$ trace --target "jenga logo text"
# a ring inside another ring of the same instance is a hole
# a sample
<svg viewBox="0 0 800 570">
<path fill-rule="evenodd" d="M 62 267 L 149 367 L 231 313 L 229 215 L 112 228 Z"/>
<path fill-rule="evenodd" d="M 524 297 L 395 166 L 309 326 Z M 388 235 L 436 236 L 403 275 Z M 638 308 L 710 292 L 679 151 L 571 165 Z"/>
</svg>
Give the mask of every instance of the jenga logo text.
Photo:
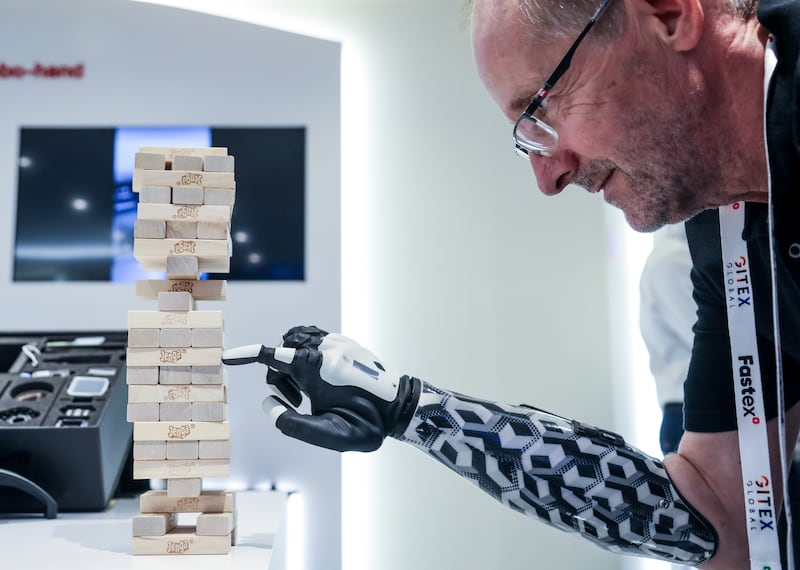
<svg viewBox="0 0 800 570">
<path fill-rule="evenodd" d="M 192 254 L 196 252 L 196 242 L 192 240 L 180 240 L 174 244 L 171 253 L 176 254 Z"/>
<path fill-rule="evenodd" d="M 166 550 L 167 554 L 182 554 L 188 551 L 190 547 L 190 539 L 184 539 L 182 540 L 173 540 L 167 541 L 167 546 Z"/>
<path fill-rule="evenodd" d="M 167 465 L 170 476 L 176 476 L 187 475 L 191 473 L 192 469 L 197 466 L 197 462 L 185 462 L 181 463 L 170 463 Z"/>
<path fill-rule="evenodd" d="M 169 389 L 167 393 L 167 400 L 189 400 L 191 393 L 191 388 L 187 386 L 182 386 L 178 387 L 174 387 Z"/>
<path fill-rule="evenodd" d="M 187 314 L 183 313 L 167 313 L 164 317 L 162 322 L 166 325 L 170 326 L 175 325 L 184 325 L 184 326 L 188 324 L 188 318 Z"/>
<path fill-rule="evenodd" d="M 176 503 L 176 510 L 179 512 L 197 512 L 200 510 L 199 505 L 199 498 L 195 497 L 185 497 L 183 498 L 179 498 Z"/>
<path fill-rule="evenodd" d="M 169 157 L 171 161 L 175 155 L 191 155 L 193 149 L 186 147 L 170 147 L 168 150 Z"/>
<path fill-rule="evenodd" d="M 200 173 L 193 172 L 189 172 L 181 176 L 179 183 L 181 185 L 202 185 L 203 179 L 203 175 Z"/>
<path fill-rule="evenodd" d="M 180 361 L 186 353 L 186 349 L 161 349 L 160 352 L 159 362 L 164 363 L 175 363 Z"/>
<path fill-rule="evenodd" d="M 179 281 L 181 282 L 176 282 L 171 285 L 170 290 L 174 292 L 187 292 L 192 293 L 193 289 L 194 283 L 190 281 Z"/>
<path fill-rule="evenodd" d="M 174 217 L 178 219 L 197 219 L 199 216 L 199 206 L 193 205 L 184 205 L 177 209 L 177 211 Z"/>
<path fill-rule="evenodd" d="M 174 426 L 172 425 L 168 426 L 168 430 L 167 439 L 184 439 L 190 435 L 192 431 L 193 424 L 182 424 L 184 425 Z"/>
</svg>

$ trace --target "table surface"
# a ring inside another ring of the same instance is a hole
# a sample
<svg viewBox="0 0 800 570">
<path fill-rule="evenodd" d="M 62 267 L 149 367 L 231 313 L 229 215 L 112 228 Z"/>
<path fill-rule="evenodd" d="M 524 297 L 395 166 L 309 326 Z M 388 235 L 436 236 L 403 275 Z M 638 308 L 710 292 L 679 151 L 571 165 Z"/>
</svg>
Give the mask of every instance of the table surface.
<svg viewBox="0 0 800 570">
<path fill-rule="evenodd" d="M 286 494 L 278 492 L 236 492 L 238 542 L 228 555 L 180 555 L 135 556 L 131 555 L 131 518 L 139 512 L 138 498 L 116 499 L 107 511 L 92 513 L 60 513 L 56 519 L 46 519 L 41 515 L 16 516 L 12 518 L 0 518 L 0 547 L 2 551 L 2 563 L 0 567 L 18 570 L 50 569 L 67 570 L 119 569 L 148 570 L 213 570 L 238 569 L 281 570 L 283 555 L 273 555 L 273 544 L 278 551 L 281 547 L 279 535 L 286 508 Z"/>
</svg>

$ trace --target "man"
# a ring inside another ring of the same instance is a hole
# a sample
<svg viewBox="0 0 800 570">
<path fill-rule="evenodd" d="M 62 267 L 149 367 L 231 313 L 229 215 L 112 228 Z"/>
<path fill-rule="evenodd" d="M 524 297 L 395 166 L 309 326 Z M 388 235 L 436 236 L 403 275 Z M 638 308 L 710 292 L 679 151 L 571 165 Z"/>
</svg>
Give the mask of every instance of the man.
<svg viewBox="0 0 800 570">
<path fill-rule="evenodd" d="M 695 296 L 699 306 L 692 362 L 686 387 L 686 430 L 677 453 L 659 462 L 628 446 L 618 435 L 532 408 L 478 401 L 389 370 L 378 358 L 349 339 L 311 327 L 293 328 L 276 349 L 257 345 L 225 351 L 224 360 L 231 365 L 259 361 L 268 365 L 267 380 L 281 395 L 265 400 L 265 408 L 283 433 L 333 450 L 375 450 L 388 435 L 418 447 L 512 508 L 564 530 L 573 531 L 611 551 L 643 555 L 716 569 L 749 568 L 747 535 L 738 442 L 717 213 L 714 208 L 747 200 L 744 234 L 748 241 L 756 301 L 756 320 L 765 384 L 771 466 L 776 500 L 781 496 L 770 306 L 770 265 L 766 206 L 771 175 L 775 208 L 784 372 L 787 380 L 786 444 L 792 449 L 800 427 L 799 383 L 793 380 L 800 371 L 800 277 L 791 263 L 800 256 L 800 237 L 794 229 L 792 189 L 800 170 L 795 82 L 800 22 L 800 4 L 791 0 L 763 0 L 756 20 L 754 6 L 718 0 L 580 0 L 566 6 L 555 0 L 477 0 L 474 9 L 473 42 L 478 71 L 490 95 L 513 124 L 517 150 L 530 161 L 542 192 L 553 196 L 572 183 L 583 187 L 623 210 L 632 227 L 645 232 L 695 216 L 688 227 L 694 266 Z M 772 83 L 766 117 L 768 144 L 763 141 L 765 72 Z M 296 413 L 303 394 L 311 401 L 311 415 Z M 773 73 L 764 56 L 773 53 L 772 32 L 778 63 Z"/>
</svg>

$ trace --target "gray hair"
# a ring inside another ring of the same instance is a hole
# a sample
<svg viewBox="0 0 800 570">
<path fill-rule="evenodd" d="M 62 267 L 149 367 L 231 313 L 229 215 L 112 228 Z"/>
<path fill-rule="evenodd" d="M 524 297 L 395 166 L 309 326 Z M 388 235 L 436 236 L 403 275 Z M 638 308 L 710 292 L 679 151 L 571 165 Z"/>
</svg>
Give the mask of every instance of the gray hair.
<svg viewBox="0 0 800 570">
<path fill-rule="evenodd" d="M 575 36 L 586 24 L 589 18 L 600 4 L 599 0 L 518 0 L 521 21 L 530 27 L 532 40 L 541 41 L 548 41 Z M 609 39 L 619 34 L 624 28 L 624 14 L 620 1 L 613 3 L 595 25 L 592 36 L 598 39 Z M 731 14 L 747 19 L 754 16 L 758 0 L 719 0 Z M 478 0 L 465 0 L 464 14 L 474 16 L 474 9 Z"/>
</svg>

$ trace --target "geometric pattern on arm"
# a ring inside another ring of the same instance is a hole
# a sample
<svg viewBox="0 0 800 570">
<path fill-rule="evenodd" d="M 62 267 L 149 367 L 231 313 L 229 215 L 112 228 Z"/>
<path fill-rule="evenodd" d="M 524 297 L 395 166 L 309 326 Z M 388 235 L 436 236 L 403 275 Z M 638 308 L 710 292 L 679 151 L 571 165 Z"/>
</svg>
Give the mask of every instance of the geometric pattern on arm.
<svg viewBox="0 0 800 570">
<path fill-rule="evenodd" d="M 635 555 L 696 566 L 712 557 L 717 536 L 710 524 L 683 499 L 672 484 L 661 462 L 630 446 L 618 435 L 527 406 L 509 406 L 475 399 L 424 384 L 415 415 L 400 439 L 424 451 L 510 508 L 568 532 L 575 532 L 601 547 L 615 553 Z"/>
</svg>

